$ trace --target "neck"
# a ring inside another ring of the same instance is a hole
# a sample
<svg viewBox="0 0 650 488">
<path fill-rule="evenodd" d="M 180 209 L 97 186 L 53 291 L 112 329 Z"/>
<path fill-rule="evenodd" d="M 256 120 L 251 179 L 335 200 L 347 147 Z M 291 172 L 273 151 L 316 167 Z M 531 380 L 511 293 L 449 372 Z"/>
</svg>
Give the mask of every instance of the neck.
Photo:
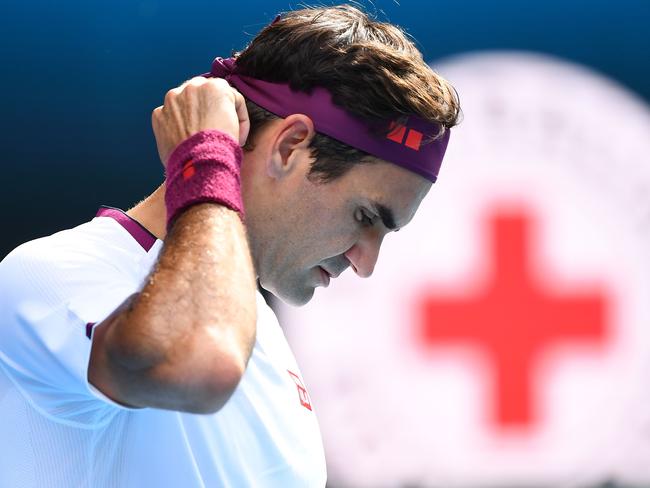
<svg viewBox="0 0 650 488">
<path fill-rule="evenodd" d="M 163 183 L 151 194 L 125 213 L 137 221 L 159 239 L 164 240 L 166 233 L 166 210 L 164 197 L 165 195 L 165 184 Z"/>
</svg>

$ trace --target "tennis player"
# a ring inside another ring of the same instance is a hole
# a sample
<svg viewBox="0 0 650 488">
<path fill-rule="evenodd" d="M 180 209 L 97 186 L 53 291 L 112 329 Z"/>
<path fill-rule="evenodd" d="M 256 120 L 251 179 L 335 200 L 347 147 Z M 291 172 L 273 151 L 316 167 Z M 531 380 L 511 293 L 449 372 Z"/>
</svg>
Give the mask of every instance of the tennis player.
<svg viewBox="0 0 650 488">
<path fill-rule="evenodd" d="M 324 487 L 326 480 L 325 458 L 315 412 L 299 368 L 274 315 L 257 292 L 256 283 L 284 301 L 298 305 L 309 302 L 316 286 L 326 286 L 349 266 L 362 278 L 372 275 L 383 237 L 407 224 L 436 179 L 449 138 L 459 115 L 458 99 L 451 85 L 425 65 L 419 52 L 398 27 L 373 20 L 352 6 L 289 11 L 262 30 L 240 54 L 215 60 L 210 71 L 169 91 L 152 116 L 153 129 L 166 176 L 165 183 L 129 212 L 103 206 L 92 221 L 19 246 L 0 263 L 0 487 Z"/>
</svg>

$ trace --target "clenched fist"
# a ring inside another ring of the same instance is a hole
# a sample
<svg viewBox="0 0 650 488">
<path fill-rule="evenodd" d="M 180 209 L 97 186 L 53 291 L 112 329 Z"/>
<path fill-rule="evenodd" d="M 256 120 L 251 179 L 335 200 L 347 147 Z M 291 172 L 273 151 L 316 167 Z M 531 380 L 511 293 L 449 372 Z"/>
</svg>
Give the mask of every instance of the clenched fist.
<svg viewBox="0 0 650 488">
<path fill-rule="evenodd" d="M 194 134 L 203 130 L 216 129 L 229 134 L 243 146 L 248 135 L 250 125 L 245 103 L 243 96 L 223 79 L 213 78 L 194 77 L 176 88 L 169 90 L 165 97 L 163 105 L 153 110 L 152 117 L 152 124 L 159 154 L 162 164 L 166 167 L 169 156 L 180 143 Z"/>
</svg>

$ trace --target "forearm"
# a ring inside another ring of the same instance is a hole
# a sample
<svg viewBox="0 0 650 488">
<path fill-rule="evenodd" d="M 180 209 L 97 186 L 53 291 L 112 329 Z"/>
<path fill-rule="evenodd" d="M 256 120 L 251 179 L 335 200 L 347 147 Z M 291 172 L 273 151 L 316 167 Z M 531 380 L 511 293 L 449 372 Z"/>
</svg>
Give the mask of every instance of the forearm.
<svg viewBox="0 0 650 488">
<path fill-rule="evenodd" d="M 131 296 L 94 330 L 88 378 L 93 385 L 116 401 L 135 406 L 147 406 L 195 412 L 217 411 L 233 392 L 243 374 L 255 340 L 256 315 L 255 274 L 245 231 L 240 217 L 243 213 L 240 185 L 240 171 L 243 154 L 241 148 L 246 139 L 249 125 L 244 98 L 223 80 L 208 80 L 198 77 L 166 93 L 164 106 L 153 109 L 152 123 L 161 160 L 166 168 L 166 188 L 165 199 L 167 236 L 157 263 L 140 292 Z"/>
<path fill-rule="evenodd" d="M 133 374 L 133 378 L 124 384 L 124 388 L 134 389 L 119 396 L 129 398 L 133 404 L 152 404 L 152 397 L 158 396 L 163 408 L 169 408 L 164 397 L 187 394 L 203 389 L 208 385 L 215 391 L 223 384 L 226 390 L 234 375 L 242 374 L 254 343 L 256 318 L 255 275 L 244 228 L 237 213 L 217 204 L 206 203 L 191 206 L 176 219 L 167 236 L 157 264 L 141 291 L 105 333 L 106 350 L 111 367 L 122 369 L 122 374 Z"/>
</svg>

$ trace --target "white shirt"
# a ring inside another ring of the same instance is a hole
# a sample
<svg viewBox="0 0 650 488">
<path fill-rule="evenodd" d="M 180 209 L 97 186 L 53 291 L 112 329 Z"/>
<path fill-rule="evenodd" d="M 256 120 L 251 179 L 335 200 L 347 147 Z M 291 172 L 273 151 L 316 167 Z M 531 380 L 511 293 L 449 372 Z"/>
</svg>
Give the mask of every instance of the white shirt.
<svg viewBox="0 0 650 488">
<path fill-rule="evenodd" d="M 300 372 L 275 316 L 258 293 L 258 317 L 256 342 L 244 376 L 228 403 L 217 413 L 201 415 L 150 408 L 130 409 L 110 400 L 86 381 L 93 325 L 100 323 L 132 293 L 140 290 L 163 244 L 120 210 L 103 207 L 91 222 L 19 246 L 0 263 L 0 487 L 198 487 L 324 487 L 326 480 L 325 461 L 319 427 Z"/>
</svg>

